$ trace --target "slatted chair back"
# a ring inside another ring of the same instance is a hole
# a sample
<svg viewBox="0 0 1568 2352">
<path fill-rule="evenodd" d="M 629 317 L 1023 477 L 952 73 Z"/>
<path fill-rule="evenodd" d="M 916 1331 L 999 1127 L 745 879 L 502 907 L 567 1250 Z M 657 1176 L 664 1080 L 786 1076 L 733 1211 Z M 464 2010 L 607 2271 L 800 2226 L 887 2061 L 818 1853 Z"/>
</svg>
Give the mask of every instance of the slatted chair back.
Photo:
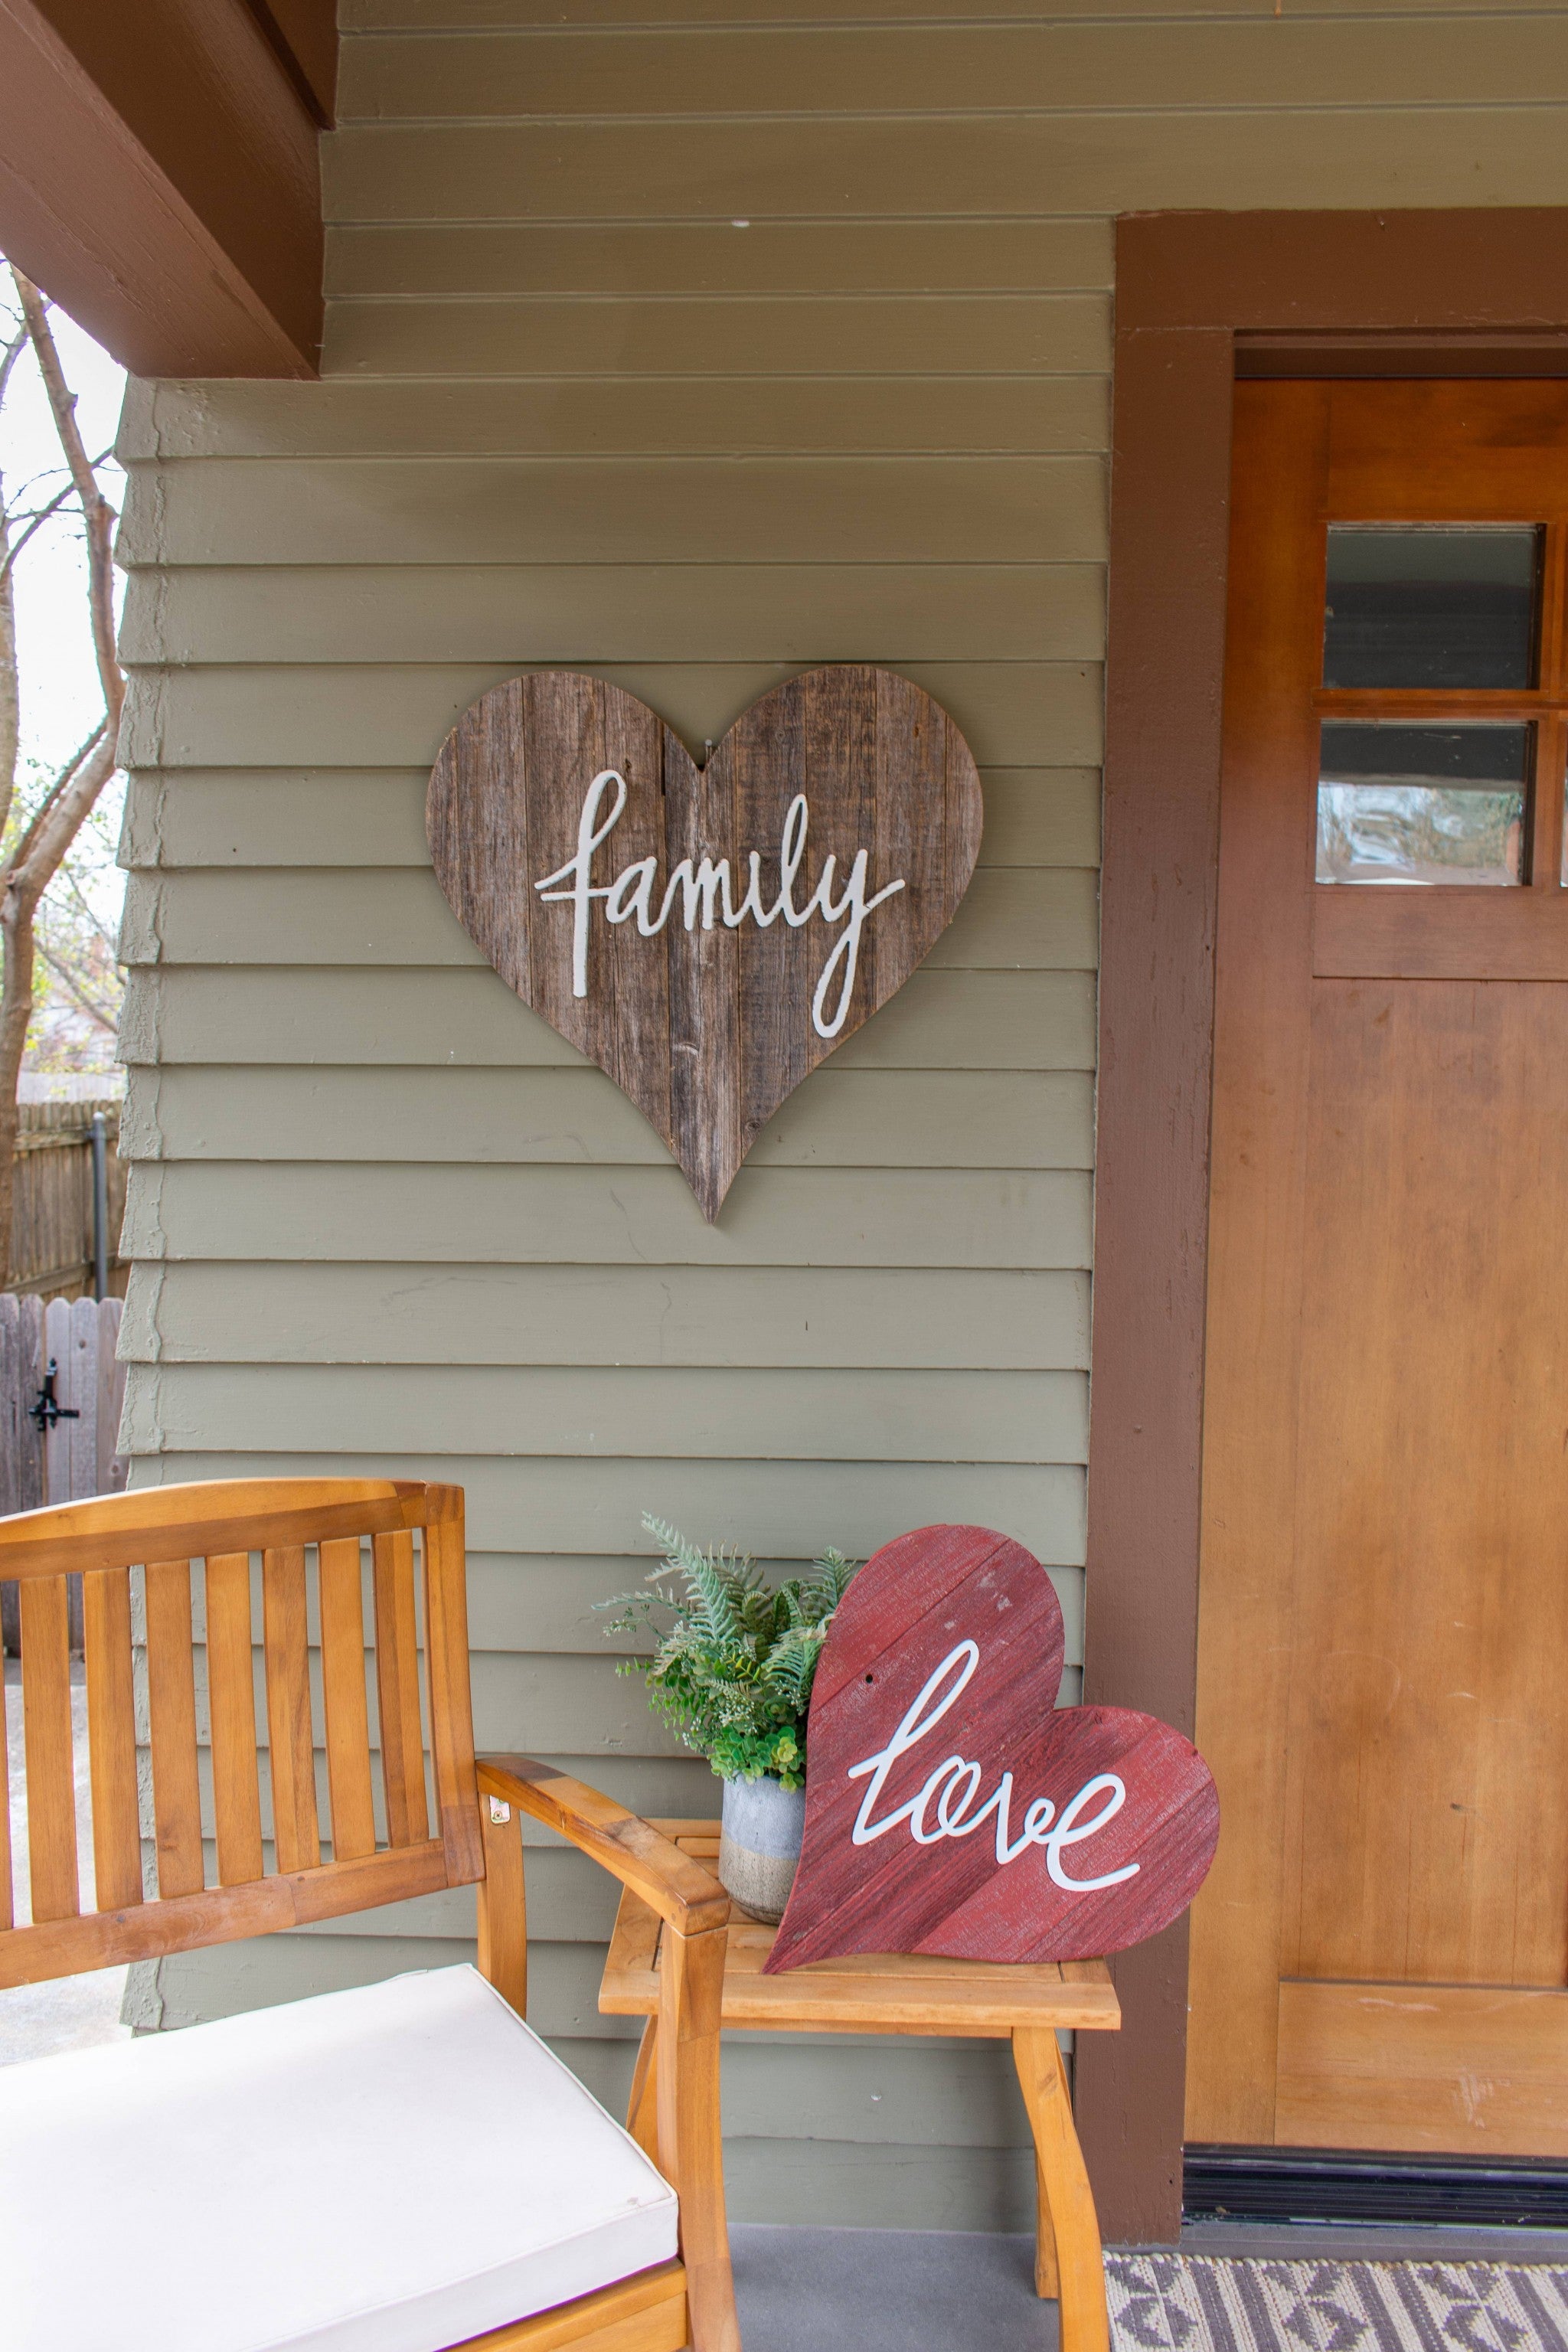
<svg viewBox="0 0 1568 2352">
<path fill-rule="evenodd" d="M 0 1987 L 18 1984 L 250 1936 L 472 1882 L 484 1874 L 470 1715 L 461 1489 L 417 1481 L 322 1478 L 174 1485 L 37 1510 L 0 1521 L 0 1583 L 19 1586 L 31 1924 L 15 1925 L 5 1742 L 0 1740 Z M 84 1908 L 79 1889 L 67 1579 L 83 1577 L 86 1727 L 96 1908 Z M 205 1710 L 211 1746 L 205 1832 L 199 1726 Z M 150 1758 L 147 1800 L 139 1799 L 139 1748 Z"/>
</svg>

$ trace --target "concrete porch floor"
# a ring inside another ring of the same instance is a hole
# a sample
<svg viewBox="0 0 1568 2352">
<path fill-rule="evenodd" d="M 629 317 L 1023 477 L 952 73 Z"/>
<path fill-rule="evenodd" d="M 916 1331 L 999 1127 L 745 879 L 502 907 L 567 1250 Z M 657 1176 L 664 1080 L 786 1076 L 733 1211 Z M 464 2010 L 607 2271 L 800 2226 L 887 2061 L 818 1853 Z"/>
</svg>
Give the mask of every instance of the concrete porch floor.
<svg viewBox="0 0 1568 2352">
<path fill-rule="evenodd" d="M 744 2352 L 1056 2352 L 1057 2306 L 1036 2299 L 1032 2283 L 1033 2244 L 1027 2237 L 743 2224 L 731 2231 Z M 1547 2232 L 1205 2223 L 1183 2231 L 1183 2252 L 1259 2259 L 1408 2260 L 1422 2262 L 1568 2263 L 1568 2232 Z"/>
</svg>

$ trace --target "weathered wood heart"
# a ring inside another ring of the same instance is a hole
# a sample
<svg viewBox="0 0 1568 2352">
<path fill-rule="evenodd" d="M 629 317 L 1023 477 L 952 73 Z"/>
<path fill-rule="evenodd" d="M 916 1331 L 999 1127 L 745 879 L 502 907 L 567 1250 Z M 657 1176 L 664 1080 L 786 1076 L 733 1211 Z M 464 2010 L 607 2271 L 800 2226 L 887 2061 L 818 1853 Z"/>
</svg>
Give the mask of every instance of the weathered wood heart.
<svg viewBox="0 0 1568 2352">
<path fill-rule="evenodd" d="M 625 689 L 574 672 L 538 671 L 506 681 L 470 706 L 443 743 L 427 791 L 427 835 L 438 881 L 467 931 L 514 992 L 614 1078 L 672 1150 L 710 1222 L 771 1115 L 813 1069 L 904 983 L 955 913 L 973 870 L 981 833 L 981 793 L 973 760 L 953 722 L 924 692 L 893 673 L 863 665 L 810 670 L 769 691 L 742 714 L 700 769 L 659 717 Z"/>
<path fill-rule="evenodd" d="M 1218 1837 L 1218 1799 L 1205 1762 L 1187 1740 L 1155 1718 L 1117 1707 L 1055 1707 L 1065 1651 L 1061 1612 L 1046 1570 L 1018 1543 L 984 1528 L 932 1526 L 885 1545 L 858 1573 L 832 1624 L 817 1666 L 808 1720 L 806 1820 L 797 1875 L 765 1971 L 775 1972 L 840 1953 L 910 1951 L 1016 1963 L 1098 1958 L 1156 1935 L 1192 1901 L 1211 1864 Z"/>
</svg>

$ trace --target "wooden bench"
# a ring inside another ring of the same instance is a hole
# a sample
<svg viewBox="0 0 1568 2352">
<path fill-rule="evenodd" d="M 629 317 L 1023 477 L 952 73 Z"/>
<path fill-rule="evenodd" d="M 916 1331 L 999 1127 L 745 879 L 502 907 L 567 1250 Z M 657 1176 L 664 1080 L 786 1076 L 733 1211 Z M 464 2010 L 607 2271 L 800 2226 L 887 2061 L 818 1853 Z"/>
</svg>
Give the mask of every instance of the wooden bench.
<svg viewBox="0 0 1568 2352">
<path fill-rule="evenodd" d="M 1034 2141 L 1037 2163 L 1037 2292 L 1059 2301 L 1060 2352 L 1107 2352 L 1109 2338 L 1100 2239 L 1093 2199 L 1077 2136 L 1058 2032 L 1119 2029 L 1121 2012 L 1105 1962 L 1099 1960 L 1018 1966 L 917 1956 L 862 1955 L 827 1959 L 773 1977 L 761 1972 L 775 1933 L 732 1903 L 722 1989 L 721 2026 L 758 2030 L 955 2036 L 1009 2040 Z M 629 1885 L 622 1895 L 600 1991 L 600 2011 L 646 2019 L 628 2111 L 628 2129 L 649 2149 L 656 2126 L 654 2088 L 664 1936 L 657 1912 Z M 692 1859 L 714 1865 L 720 1834 L 717 1822 L 663 1820 L 650 1825 Z"/>
</svg>

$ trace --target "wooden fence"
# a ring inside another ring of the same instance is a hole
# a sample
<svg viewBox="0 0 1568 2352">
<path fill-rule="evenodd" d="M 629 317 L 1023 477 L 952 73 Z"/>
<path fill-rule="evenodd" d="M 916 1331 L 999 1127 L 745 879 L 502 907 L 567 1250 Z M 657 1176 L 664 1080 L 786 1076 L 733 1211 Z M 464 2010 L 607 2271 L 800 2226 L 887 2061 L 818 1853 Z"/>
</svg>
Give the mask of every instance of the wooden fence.
<svg viewBox="0 0 1568 2352">
<path fill-rule="evenodd" d="M 35 1295 L 4 1294 L 0 1296 L 0 1514 L 121 1490 L 127 1465 L 116 1450 L 126 1373 L 115 1352 L 121 1311 L 120 1298 L 44 1301 Z M 12 1582 L 0 1586 L 0 1643 L 14 1654 L 18 1652 L 17 1587 Z M 72 1591 L 72 1646 L 80 1647 L 79 1591 Z"/>
<path fill-rule="evenodd" d="M 117 1100 L 93 1102 L 47 1102 L 20 1104 L 13 1215 L 12 1281 L 16 1289 L 46 1298 L 76 1295 L 93 1288 L 95 1234 L 92 1120 L 95 1110 L 104 1115 L 106 1141 L 108 1290 L 123 1296 L 126 1271 L 118 1262 L 117 1252 L 124 1209 L 125 1178 L 117 1150 L 121 1107 Z"/>
</svg>

